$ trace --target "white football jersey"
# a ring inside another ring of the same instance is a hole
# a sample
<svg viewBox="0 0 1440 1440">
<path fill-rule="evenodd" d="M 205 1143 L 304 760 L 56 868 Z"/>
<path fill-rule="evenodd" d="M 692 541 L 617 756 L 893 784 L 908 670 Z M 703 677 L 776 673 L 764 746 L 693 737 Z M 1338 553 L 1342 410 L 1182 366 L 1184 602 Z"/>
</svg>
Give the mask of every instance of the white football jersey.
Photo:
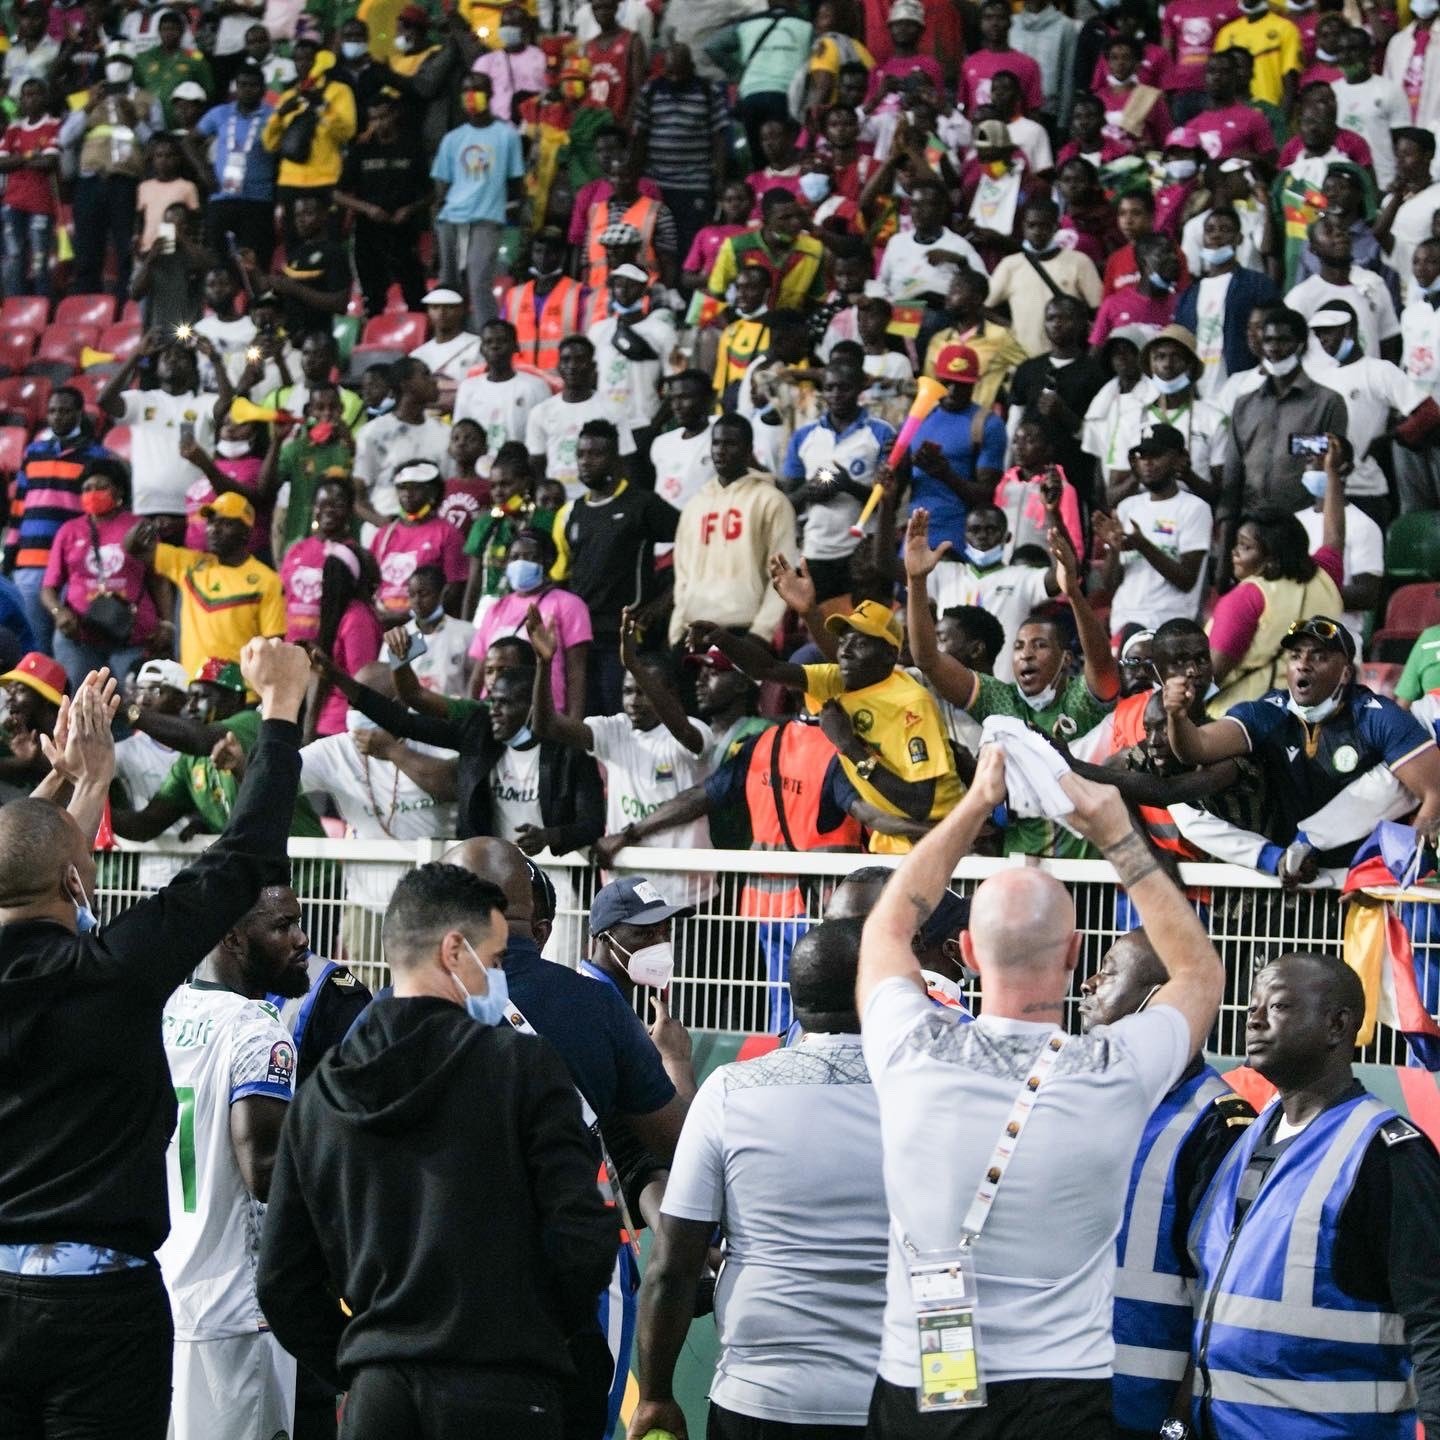
<svg viewBox="0 0 1440 1440">
<path fill-rule="evenodd" d="M 181 986 L 166 1003 L 163 1016 L 163 1039 L 178 1103 L 178 1121 L 166 1155 L 171 1231 L 158 1256 L 171 1301 L 177 1341 L 200 1341 L 252 1334 L 266 1327 L 256 1296 L 255 1275 L 263 1207 L 246 1190 L 231 1143 L 229 1111 L 235 1101 L 254 1094 L 289 1101 L 293 1096 L 295 1045 L 274 1007 L 205 981 Z"/>
</svg>

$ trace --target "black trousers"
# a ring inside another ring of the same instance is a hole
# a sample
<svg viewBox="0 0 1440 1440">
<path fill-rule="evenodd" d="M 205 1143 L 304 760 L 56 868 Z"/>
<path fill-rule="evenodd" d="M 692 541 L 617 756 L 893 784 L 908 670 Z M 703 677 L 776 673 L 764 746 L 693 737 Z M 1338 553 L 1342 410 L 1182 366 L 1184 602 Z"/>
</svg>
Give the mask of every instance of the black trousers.
<svg viewBox="0 0 1440 1440">
<path fill-rule="evenodd" d="M 988 1384 L 987 1403 L 983 1408 L 924 1415 L 917 1413 L 914 1391 L 878 1378 L 871 1402 L 867 1435 L 873 1440 L 1041 1440 L 1114 1440 L 1111 1380 L 1082 1381 L 1044 1378 Z"/>
<path fill-rule="evenodd" d="M 392 282 L 400 285 L 409 311 L 420 311 L 426 287 L 424 271 L 419 254 L 419 231 L 411 227 L 382 226 L 358 217 L 353 233 L 355 265 L 363 295 L 367 317 L 371 318 L 384 312 L 389 287 Z"/>
<path fill-rule="evenodd" d="M 553 1381 L 542 1377 L 465 1367 L 392 1364 L 366 1367 L 358 1372 L 347 1395 L 340 1433 L 341 1440 L 561 1440 L 563 1428 L 558 1390 Z"/>
<path fill-rule="evenodd" d="M 859 1440 L 865 1433 L 865 1426 L 794 1424 L 745 1416 L 727 1410 L 711 1402 L 707 1423 L 707 1440 Z"/>
<path fill-rule="evenodd" d="M 273 201 L 227 200 L 212 199 L 205 207 L 204 232 L 206 245 L 215 256 L 228 258 L 227 234 L 233 233 L 240 248 L 252 250 L 262 271 L 268 273 L 276 245 L 275 208 Z"/>
<path fill-rule="evenodd" d="M 0 1274 L 0 1435 L 6 1440 L 164 1440 L 170 1415 L 173 1329 L 169 1303 L 158 1266 L 86 1276 L 36 1277 Z"/>
</svg>

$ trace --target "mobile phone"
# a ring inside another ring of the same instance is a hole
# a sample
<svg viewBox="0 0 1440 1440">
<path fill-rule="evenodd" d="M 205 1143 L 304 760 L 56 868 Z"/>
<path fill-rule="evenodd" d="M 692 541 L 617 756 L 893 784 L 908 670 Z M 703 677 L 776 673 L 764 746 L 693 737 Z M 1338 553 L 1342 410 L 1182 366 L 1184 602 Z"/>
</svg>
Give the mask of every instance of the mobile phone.
<svg viewBox="0 0 1440 1440">
<path fill-rule="evenodd" d="M 193 442 L 195 437 L 195 428 L 193 422 L 183 421 L 178 425 L 180 444 L 188 444 Z"/>
<path fill-rule="evenodd" d="M 1327 436 L 1323 434 L 1308 434 L 1292 433 L 1289 438 L 1289 453 L 1293 456 L 1324 456 L 1329 447 Z"/>
<path fill-rule="evenodd" d="M 390 668 L 395 669 L 402 665 L 409 665 L 428 652 L 428 645 L 424 637 L 417 631 L 410 635 L 409 642 L 403 659 L 398 659 L 392 654 L 388 655 L 387 660 Z"/>
<path fill-rule="evenodd" d="M 157 239 L 160 241 L 163 253 L 173 253 L 176 248 L 177 231 L 175 224 L 168 222 L 161 222 L 157 227 Z"/>
</svg>

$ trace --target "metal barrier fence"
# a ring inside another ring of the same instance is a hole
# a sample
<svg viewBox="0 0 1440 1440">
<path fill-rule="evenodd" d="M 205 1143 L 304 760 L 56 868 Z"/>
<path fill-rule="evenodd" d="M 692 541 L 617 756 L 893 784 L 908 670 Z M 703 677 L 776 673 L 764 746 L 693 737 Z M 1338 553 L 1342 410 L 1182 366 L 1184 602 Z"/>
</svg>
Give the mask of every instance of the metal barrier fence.
<svg viewBox="0 0 1440 1440">
<path fill-rule="evenodd" d="M 676 1015 L 693 1028 L 748 1032 L 774 1031 L 790 1019 L 784 964 L 794 940 L 821 917 L 837 882 L 857 867 L 897 864 L 895 857 L 848 854 L 763 855 L 736 851 L 678 851 L 634 847 L 620 853 L 614 873 L 646 873 L 671 897 L 697 903 L 697 914 L 678 923 L 675 936 L 677 975 L 671 1002 Z M 1272 956 L 1294 949 L 1341 953 L 1343 915 L 1334 890 L 1285 894 L 1273 880 L 1235 867 L 1206 864 L 1182 866 L 1182 875 L 1225 965 L 1228 984 L 1211 1050 L 1222 1056 L 1243 1057 L 1245 1014 L 1252 974 Z M 307 926 L 316 952 L 347 960 L 372 989 L 386 980 L 378 938 L 379 907 L 403 871 L 441 856 L 450 843 L 295 839 L 291 841 L 292 883 L 304 906 Z M 1108 864 L 1097 861 L 1048 861 L 1043 865 L 1071 890 L 1084 940 L 1071 1007 L 1077 1002 L 1079 980 L 1096 969 L 1106 949 L 1136 922 Z M 202 846 L 156 843 L 139 850 L 114 851 L 102 857 L 99 888 L 102 919 L 160 884 Z M 557 918 L 547 957 L 571 965 L 586 952 L 586 914 L 600 876 L 588 858 L 575 854 L 538 859 L 557 886 Z M 967 895 L 988 875 L 1021 861 L 971 858 L 958 867 L 953 887 Z M 1397 1034 L 1383 1028 L 1358 1059 L 1378 1064 L 1406 1064 L 1405 1046 Z M 1440 1007 L 1440 994 L 1425 995 L 1432 1012 Z M 1428 929 L 1416 942 L 1422 954 L 1431 936 Z M 1440 951 L 1439 924 L 1433 940 Z"/>
</svg>

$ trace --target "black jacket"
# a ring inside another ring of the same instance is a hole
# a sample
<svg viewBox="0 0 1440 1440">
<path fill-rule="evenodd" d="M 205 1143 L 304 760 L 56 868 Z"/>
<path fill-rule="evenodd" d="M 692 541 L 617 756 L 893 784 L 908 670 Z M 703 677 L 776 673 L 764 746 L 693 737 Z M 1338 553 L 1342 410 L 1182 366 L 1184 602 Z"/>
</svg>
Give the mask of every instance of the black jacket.
<svg viewBox="0 0 1440 1440">
<path fill-rule="evenodd" d="M 457 789 L 457 833 L 460 840 L 496 833 L 489 779 L 505 748 L 493 735 L 486 705 L 462 700 L 451 700 L 452 719 L 419 714 L 367 687 L 357 686 L 354 706 L 393 735 L 458 752 Z M 549 848 L 559 855 L 588 846 L 604 833 L 605 807 L 603 789 L 596 761 L 586 753 L 558 743 L 540 741 L 539 797 L 543 826 L 557 831 Z"/>
<path fill-rule="evenodd" d="M 266 721 L 249 761 L 229 823 L 216 843 L 153 897 L 139 901 L 93 934 L 78 935 L 49 920 L 28 921 L 0 927 L 0 1243 L 80 1242 L 143 1256 L 151 1255 L 170 1233 L 164 1155 L 176 1122 L 176 1100 L 162 1042 L 161 1016 L 165 1000 L 255 902 L 262 888 L 288 881 L 287 840 L 299 779 L 298 727 L 287 722 Z"/>
<path fill-rule="evenodd" d="M 472 1365 L 512 1372 L 569 1375 L 566 1336 L 589 1323 L 615 1263 L 615 1223 L 595 1184 L 600 1154 L 581 1118 L 578 1094 L 550 1042 L 509 1028 L 480 1026 L 455 1004 L 434 998 L 377 999 L 342 1045 L 326 1057 L 293 1102 L 282 1131 L 261 1244 L 257 1281 L 260 1303 L 282 1347 L 341 1389 L 366 1365 L 393 1363 Z"/>
</svg>

